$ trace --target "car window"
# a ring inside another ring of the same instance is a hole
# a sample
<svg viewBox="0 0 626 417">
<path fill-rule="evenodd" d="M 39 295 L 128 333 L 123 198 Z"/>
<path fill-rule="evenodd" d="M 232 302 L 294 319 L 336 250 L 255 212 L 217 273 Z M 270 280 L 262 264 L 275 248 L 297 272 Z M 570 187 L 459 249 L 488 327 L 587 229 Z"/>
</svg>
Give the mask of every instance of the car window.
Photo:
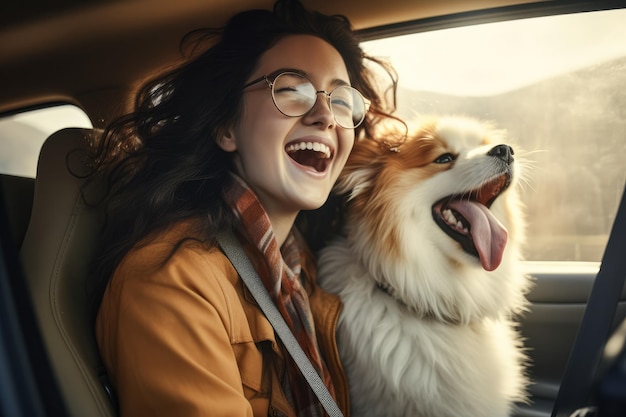
<svg viewBox="0 0 626 417">
<path fill-rule="evenodd" d="M 86 114 L 79 108 L 73 105 L 66 104 L 40 108 L 6 116 L 0 118 L 0 174 L 8 174 L 18 176 L 34 178 L 36 174 L 36 169 L 39 152 L 46 138 L 56 131 L 68 127 L 80 127 L 91 128 L 92 124 Z"/>
<path fill-rule="evenodd" d="M 363 47 L 369 54 L 390 59 L 399 74 L 398 114 L 409 119 L 425 114 L 463 114 L 491 121 L 508 131 L 516 149 L 516 156 L 529 162 L 524 163 L 528 175 L 523 185 L 523 196 L 528 217 L 528 241 L 525 255 L 529 261 L 600 261 L 625 183 L 626 127 L 626 10 L 605 11 L 533 18 L 432 31 L 366 42 Z"/>
</svg>

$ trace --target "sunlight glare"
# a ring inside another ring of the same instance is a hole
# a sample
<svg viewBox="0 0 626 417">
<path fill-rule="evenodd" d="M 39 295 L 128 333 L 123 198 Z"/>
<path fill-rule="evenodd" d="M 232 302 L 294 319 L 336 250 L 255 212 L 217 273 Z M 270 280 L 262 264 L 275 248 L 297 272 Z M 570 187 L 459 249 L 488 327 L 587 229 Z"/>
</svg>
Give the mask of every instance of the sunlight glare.
<svg viewBox="0 0 626 417">
<path fill-rule="evenodd" d="M 363 44 L 364 50 L 371 55 L 390 59 L 400 76 L 400 85 L 409 89 L 465 96 L 484 96 L 500 94 L 561 74 L 626 55 L 626 10 L 614 10 L 607 12 L 595 12 L 525 19 L 427 32 L 367 42 Z"/>
</svg>

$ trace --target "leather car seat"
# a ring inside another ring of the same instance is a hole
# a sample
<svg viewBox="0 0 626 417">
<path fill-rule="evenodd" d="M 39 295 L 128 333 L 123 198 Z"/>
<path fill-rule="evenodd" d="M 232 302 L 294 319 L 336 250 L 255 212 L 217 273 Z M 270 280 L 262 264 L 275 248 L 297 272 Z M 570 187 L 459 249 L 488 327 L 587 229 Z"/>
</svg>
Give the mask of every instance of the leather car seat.
<svg viewBox="0 0 626 417">
<path fill-rule="evenodd" d="M 59 131 L 48 138 L 41 149 L 34 189 L 34 198 L 30 220 L 24 239 L 20 255 L 43 340 L 61 392 L 71 417 L 113 417 L 117 413 L 100 379 L 99 371 L 100 361 L 94 334 L 90 303 L 86 285 L 89 275 L 89 265 L 93 256 L 102 220 L 101 212 L 85 204 L 80 193 L 82 182 L 75 174 L 85 173 L 87 168 L 82 150 L 86 149 L 88 135 L 94 132 L 89 129 L 70 128 Z"/>
</svg>

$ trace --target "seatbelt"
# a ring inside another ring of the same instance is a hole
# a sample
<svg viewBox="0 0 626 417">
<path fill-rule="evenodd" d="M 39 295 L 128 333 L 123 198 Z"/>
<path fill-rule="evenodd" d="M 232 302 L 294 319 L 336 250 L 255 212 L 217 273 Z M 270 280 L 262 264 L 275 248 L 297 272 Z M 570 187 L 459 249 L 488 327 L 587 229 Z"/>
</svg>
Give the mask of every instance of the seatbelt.
<svg viewBox="0 0 626 417">
<path fill-rule="evenodd" d="M 592 387 L 594 376 L 600 362 L 605 344 L 609 337 L 618 302 L 623 289 L 626 275 L 626 185 L 603 257 L 600 268 L 595 280 L 576 339 L 572 348 L 552 413 L 552 417 L 563 417 L 570 416 L 573 412 L 586 406 Z"/>
<path fill-rule="evenodd" d="M 219 234 L 217 239 L 220 246 L 233 265 L 265 315 L 270 322 L 278 336 L 318 398 L 329 417 L 343 417 L 342 413 L 319 375 L 304 352 L 271 298 L 268 292 L 244 251 L 235 235 L 231 232 Z"/>
</svg>

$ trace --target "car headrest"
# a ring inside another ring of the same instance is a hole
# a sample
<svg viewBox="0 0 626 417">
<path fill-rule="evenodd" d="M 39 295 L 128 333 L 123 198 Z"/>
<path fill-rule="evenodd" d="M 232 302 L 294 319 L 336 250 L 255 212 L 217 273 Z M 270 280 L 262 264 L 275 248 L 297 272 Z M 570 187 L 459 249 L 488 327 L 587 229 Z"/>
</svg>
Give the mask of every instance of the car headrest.
<svg viewBox="0 0 626 417">
<path fill-rule="evenodd" d="M 20 255 L 42 336 L 66 406 L 73 417 L 86 416 L 113 417 L 116 413 L 99 379 L 100 360 L 95 340 L 90 301 L 87 292 L 87 281 L 90 276 L 89 270 L 103 219 L 99 211 L 85 204 L 81 196 L 83 182 L 80 178 L 87 168 L 84 157 L 88 138 L 94 131 L 87 129 L 72 128 L 58 131 L 47 139 L 40 151 L 31 217 L 24 239 Z"/>
</svg>

